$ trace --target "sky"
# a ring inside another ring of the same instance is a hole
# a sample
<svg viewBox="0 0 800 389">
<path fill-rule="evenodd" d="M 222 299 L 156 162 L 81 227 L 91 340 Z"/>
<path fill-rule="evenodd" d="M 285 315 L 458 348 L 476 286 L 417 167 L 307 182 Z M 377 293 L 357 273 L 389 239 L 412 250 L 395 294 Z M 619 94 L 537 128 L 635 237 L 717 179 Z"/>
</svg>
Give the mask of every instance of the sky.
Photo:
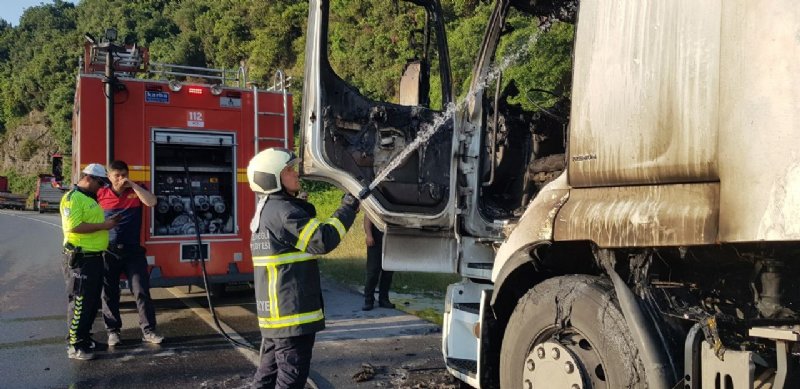
<svg viewBox="0 0 800 389">
<path fill-rule="evenodd" d="M 52 0 L 4 0 L 2 5 L 0 7 L 0 17 L 15 26 L 19 25 L 19 19 L 26 8 L 40 5 L 44 3 L 52 3 Z M 76 0 L 75 0 L 66 0 L 75 4 Z"/>
</svg>

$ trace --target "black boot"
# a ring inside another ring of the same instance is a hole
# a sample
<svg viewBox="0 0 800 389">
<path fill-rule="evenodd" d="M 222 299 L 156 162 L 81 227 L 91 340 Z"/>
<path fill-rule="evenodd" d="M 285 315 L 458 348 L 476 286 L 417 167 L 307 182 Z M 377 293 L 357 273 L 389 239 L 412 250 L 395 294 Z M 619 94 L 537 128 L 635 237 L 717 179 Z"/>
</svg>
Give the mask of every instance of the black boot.
<svg viewBox="0 0 800 389">
<path fill-rule="evenodd" d="M 373 309 L 374 307 L 374 300 L 370 300 L 369 299 L 365 300 L 364 304 L 361 309 L 364 311 L 369 311 Z"/>
<path fill-rule="evenodd" d="M 379 307 L 384 308 L 394 309 L 396 305 L 389 301 L 388 296 L 386 297 L 380 298 L 378 302 Z"/>
</svg>

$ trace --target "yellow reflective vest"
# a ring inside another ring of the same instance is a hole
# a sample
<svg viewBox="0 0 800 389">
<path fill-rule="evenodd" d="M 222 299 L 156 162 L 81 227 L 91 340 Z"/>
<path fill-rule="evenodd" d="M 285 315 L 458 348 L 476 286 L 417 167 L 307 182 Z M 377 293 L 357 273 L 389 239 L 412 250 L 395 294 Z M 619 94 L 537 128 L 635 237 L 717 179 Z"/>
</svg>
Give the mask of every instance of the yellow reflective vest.
<svg viewBox="0 0 800 389">
<path fill-rule="evenodd" d="M 357 211 L 353 206 L 343 205 L 328 219 L 317 218 L 314 205 L 280 192 L 270 195 L 262 209 L 257 229 L 252 233 L 250 245 L 254 267 L 254 277 L 258 320 L 262 336 L 269 338 L 281 338 L 309 334 L 322 330 L 325 326 L 317 256 L 331 251 L 336 248 L 353 222 Z"/>
<path fill-rule="evenodd" d="M 76 186 L 64 195 L 60 202 L 60 211 L 62 222 L 62 227 L 64 238 L 63 245 L 69 243 L 87 253 L 96 253 L 104 251 L 108 248 L 109 240 L 109 230 L 101 230 L 89 233 L 78 233 L 72 232 L 72 229 L 83 223 L 101 223 L 105 221 L 103 209 L 98 204 L 94 195 L 83 191 Z"/>
</svg>

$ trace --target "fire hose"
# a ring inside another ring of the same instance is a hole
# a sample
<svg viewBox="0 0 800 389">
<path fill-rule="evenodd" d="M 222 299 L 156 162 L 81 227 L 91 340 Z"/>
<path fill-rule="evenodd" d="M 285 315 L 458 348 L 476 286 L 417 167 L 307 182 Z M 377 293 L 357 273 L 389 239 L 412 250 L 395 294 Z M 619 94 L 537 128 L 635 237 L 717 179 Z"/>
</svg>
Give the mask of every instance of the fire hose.
<svg viewBox="0 0 800 389">
<path fill-rule="evenodd" d="M 189 192 L 192 219 L 195 226 L 195 232 L 197 247 L 195 251 L 195 260 L 199 262 L 201 266 L 203 281 L 209 309 L 215 324 L 217 332 L 230 343 L 235 347 L 239 347 L 255 351 L 260 351 L 248 344 L 236 340 L 232 338 L 222 329 L 214 307 L 211 298 L 205 261 L 202 254 L 202 244 L 200 223 L 197 216 L 197 211 L 194 199 L 194 196 L 191 185 L 186 185 Z M 184 155 L 184 172 L 186 176 L 186 183 L 190 183 L 188 164 Z"/>
</svg>

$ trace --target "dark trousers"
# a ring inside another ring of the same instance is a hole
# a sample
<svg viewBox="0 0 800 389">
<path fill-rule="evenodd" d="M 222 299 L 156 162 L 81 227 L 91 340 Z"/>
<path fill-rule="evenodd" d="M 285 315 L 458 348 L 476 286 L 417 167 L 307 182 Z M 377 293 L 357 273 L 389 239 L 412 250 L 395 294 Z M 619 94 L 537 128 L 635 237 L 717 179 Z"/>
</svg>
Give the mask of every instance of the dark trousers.
<svg viewBox="0 0 800 389">
<path fill-rule="evenodd" d="M 271 389 L 303 389 L 309 375 L 313 347 L 315 340 L 315 333 L 285 338 L 262 338 L 262 352 L 260 364 L 255 374 L 252 387 L 258 389 L 264 388 Z"/>
<path fill-rule="evenodd" d="M 103 317 L 107 331 L 119 332 L 122 326 L 119 307 L 120 303 L 120 276 L 123 272 L 127 277 L 131 292 L 135 298 L 139 317 L 139 324 L 143 332 L 150 332 L 156 330 L 156 322 L 155 311 L 150 294 L 149 277 L 144 249 L 136 246 L 130 249 L 116 250 L 105 254 L 104 258 L 105 273 L 103 278 L 102 303 Z"/>
<path fill-rule="evenodd" d="M 365 301 L 370 302 L 374 302 L 374 295 L 376 286 L 379 286 L 379 301 L 384 301 L 388 300 L 390 287 L 392 280 L 393 272 L 382 270 L 382 249 L 383 233 L 373 226 L 372 233 L 374 240 L 374 244 L 367 247 L 366 281 L 364 291 Z"/>
<path fill-rule="evenodd" d="M 68 264 L 64 266 L 66 281 L 66 289 L 68 296 L 68 343 L 80 347 L 88 347 L 90 343 L 90 332 L 99 307 L 102 287 L 103 267 L 103 260 L 100 254 L 92 256 L 82 256 L 78 259 L 74 268 L 70 268 Z"/>
</svg>

